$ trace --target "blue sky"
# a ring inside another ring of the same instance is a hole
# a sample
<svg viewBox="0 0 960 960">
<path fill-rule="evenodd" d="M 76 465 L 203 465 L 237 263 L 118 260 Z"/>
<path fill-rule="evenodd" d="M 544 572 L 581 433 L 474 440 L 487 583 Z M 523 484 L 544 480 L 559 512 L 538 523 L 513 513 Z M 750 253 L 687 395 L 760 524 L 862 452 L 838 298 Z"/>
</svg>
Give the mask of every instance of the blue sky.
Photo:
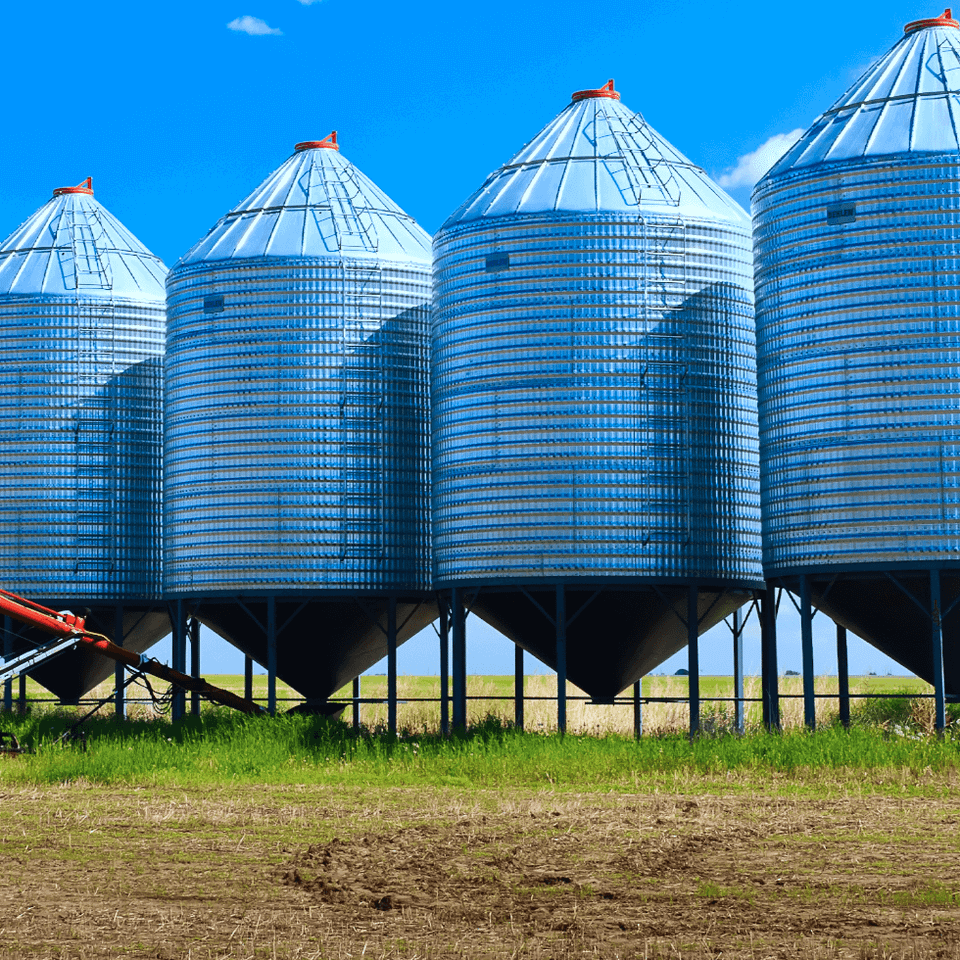
<svg viewBox="0 0 960 960">
<path fill-rule="evenodd" d="M 904 22 L 942 14 L 943 6 L 915 3 L 708 4 L 693 0 L 652 2 L 537 0 L 387 3 L 382 0 L 198 0 L 143 4 L 105 0 L 8 3 L 3 6 L 0 55 L 7 77 L 0 170 L 0 236 L 6 236 L 48 199 L 53 188 L 93 177 L 97 198 L 169 266 L 288 156 L 297 141 L 321 138 L 337 128 L 343 153 L 431 233 L 482 181 L 567 105 L 571 91 L 601 85 L 612 76 L 627 106 L 642 113 L 655 129 L 748 205 L 752 182 L 767 163 L 900 37 Z M 478 628 L 471 645 L 471 670 L 507 673 L 513 666 L 509 645 Z M 401 654 L 401 668 L 413 673 L 435 670 L 434 641 L 412 641 Z M 726 638 L 704 644 L 704 672 L 726 672 Z M 894 669 L 878 652 L 852 650 L 852 670 Z M 203 668 L 210 672 L 237 662 L 218 644 L 209 643 Z M 818 669 L 836 669 L 829 623 L 818 645 Z M 799 668 L 799 652 L 785 623 L 781 666 Z M 747 670 L 759 671 L 759 647 L 753 664 L 748 645 Z"/>
</svg>

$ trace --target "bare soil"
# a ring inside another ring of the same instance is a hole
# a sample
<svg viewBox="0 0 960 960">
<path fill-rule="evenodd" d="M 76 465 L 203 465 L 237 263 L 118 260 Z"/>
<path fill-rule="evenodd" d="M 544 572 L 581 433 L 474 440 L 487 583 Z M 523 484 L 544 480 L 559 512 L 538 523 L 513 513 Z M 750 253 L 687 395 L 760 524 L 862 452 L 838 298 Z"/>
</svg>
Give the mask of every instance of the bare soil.
<svg viewBox="0 0 960 960">
<path fill-rule="evenodd" d="M 640 795 L 448 789 L 349 791 L 302 787 L 226 788 L 222 790 L 115 790 L 80 785 L 47 789 L 0 789 L 0 958 L 159 958 L 534 957 L 766 957 L 909 958 L 960 957 L 960 815 L 953 798 L 847 796 L 834 799 L 769 795 Z"/>
</svg>

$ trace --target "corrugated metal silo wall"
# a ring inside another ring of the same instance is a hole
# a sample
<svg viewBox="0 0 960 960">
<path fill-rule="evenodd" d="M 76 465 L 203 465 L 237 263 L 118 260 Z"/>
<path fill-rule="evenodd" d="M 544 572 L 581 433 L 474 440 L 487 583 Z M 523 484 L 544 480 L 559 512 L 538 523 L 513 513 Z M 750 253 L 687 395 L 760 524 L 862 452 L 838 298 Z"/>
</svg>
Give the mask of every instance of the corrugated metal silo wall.
<svg viewBox="0 0 960 960">
<path fill-rule="evenodd" d="M 834 586 L 821 607 L 921 676 L 930 676 L 929 623 L 917 604 L 929 603 L 929 589 L 922 579 L 914 585 L 917 605 L 892 586 L 884 571 L 956 564 L 960 557 L 960 180 L 960 157 L 953 153 L 890 156 L 807 166 L 761 182 L 754 197 L 760 423 L 764 520 L 764 566 L 769 577 L 802 571 L 859 572 L 860 582 Z M 954 615 L 945 622 L 948 686 L 960 693 L 959 625 Z M 944 577 L 944 609 L 960 591 L 956 576 Z"/>
<path fill-rule="evenodd" d="M 434 325 L 435 541 L 437 580 L 442 582 L 575 576 L 686 577 L 759 580 L 759 497 L 749 237 L 721 223 L 691 219 L 576 215 L 494 217 L 444 230 L 436 240 L 436 313 Z"/>
<path fill-rule="evenodd" d="M 174 268 L 168 281 L 169 325 L 166 370 L 167 433 L 165 454 L 166 586 L 172 592 L 364 590 L 424 590 L 429 588 L 429 412 L 427 351 L 431 276 L 415 265 L 368 261 L 319 262 L 275 258 L 204 263 Z"/>
<path fill-rule="evenodd" d="M 161 582 L 161 355 L 163 347 L 164 309 L 143 303 L 112 300 L 8 297 L 0 301 L 0 580 L 6 589 L 51 601 L 145 600 L 159 597 Z"/>
</svg>

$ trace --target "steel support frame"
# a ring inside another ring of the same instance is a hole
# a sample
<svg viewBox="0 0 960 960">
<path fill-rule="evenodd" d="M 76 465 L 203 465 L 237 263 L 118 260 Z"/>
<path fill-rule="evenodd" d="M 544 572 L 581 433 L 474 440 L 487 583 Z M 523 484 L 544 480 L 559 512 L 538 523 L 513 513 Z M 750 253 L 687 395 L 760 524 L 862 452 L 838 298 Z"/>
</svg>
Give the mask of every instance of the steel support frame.
<svg viewBox="0 0 960 960">
<path fill-rule="evenodd" d="M 815 683 L 812 630 L 813 611 L 811 601 L 810 580 L 806 574 L 801 574 L 799 580 L 800 597 L 799 602 L 801 625 L 802 670 L 804 713 L 805 726 L 812 731 L 816 728 L 816 712 Z"/>
<path fill-rule="evenodd" d="M 777 731 L 781 729 L 777 656 L 777 604 L 776 589 L 772 582 L 768 582 L 760 601 L 761 639 L 761 689 L 763 726 L 769 731 Z"/>
<path fill-rule="evenodd" d="M 441 734 L 446 737 L 450 732 L 450 647 L 449 608 L 444 597 L 438 597 L 439 619 L 438 637 L 439 641 L 440 693 L 440 724 Z"/>
<path fill-rule="evenodd" d="M 387 689 L 388 711 L 388 733 L 392 736 L 396 736 L 398 731 L 397 722 L 398 691 L 397 684 L 397 600 L 395 595 L 391 595 L 388 602 L 387 623 Z"/>
<path fill-rule="evenodd" d="M 514 649 L 514 725 L 516 729 L 522 731 L 524 726 L 524 650 L 519 644 L 515 644 Z"/>
<path fill-rule="evenodd" d="M 3 627 L 4 631 L 3 640 L 3 657 L 5 661 L 10 661 L 13 655 L 13 625 L 10 616 L 4 616 L 3 621 Z M 3 684 L 3 709 L 6 713 L 12 711 L 13 689 L 13 678 L 9 677 Z"/>
<path fill-rule="evenodd" d="M 190 675 L 197 678 L 201 677 L 200 658 L 200 621 L 194 617 L 189 620 L 190 656 L 191 660 Z M 199 691 L 192 691 L 190 698 L 191 703 L 190 710 L 192 716 L 200 717 L 201 697 Z"/>
<path fill-rule="evenodd" d="M 173 603 L 173 626 L 172 649 L 173 669 L 181 673 L 186 673 L 187 609 L 186 600 L 178 598 Z M 172 690 L 171 711 L 171 721 L 180 721 L 184 717 L 186 709 L 186 692 L 183 688 L 176 686 Z"/>
<path fill-rule="evenodd" d="M 466 652 L 466 613 L 464 607 L 463 589 L 455 586 L 451 591 L 452 649 L 453 698 L 452 709 L 452 722 L 454 731 L 465 732 L 467 724 L 467 675 Z"/>
<path fill-rule="evenodd" d="M 839 718 L 843 727 L 848 728 L 850 724 L 850 698 L 849 677 L 847 632 L 845 627 L 837 624 L 836 630 L 838 672 L 838 684 Z"/>
<path fill-rule="evenodd" d="M 114 703 L 114 715 L 119 719 L 125 718 L 126 714 L 125 692 L 126 688 L 125 677 L 125 668 L 122 663 L 116 662 L 114 674 L 115 680 Z M 117 604 L 114 611 L 114 641 L 118 647 L 123 647 L 125 638 L 124 625 L 124 608 L 122 604 Z"/>
<path fill-rule="evenodd" d="M 741 735 L 745 729 L 743 650 L 743 633 L 745 621 L 741 614 L 740 607 L 732 615 L 734 685 L 734 728 Z"/>
</svg>

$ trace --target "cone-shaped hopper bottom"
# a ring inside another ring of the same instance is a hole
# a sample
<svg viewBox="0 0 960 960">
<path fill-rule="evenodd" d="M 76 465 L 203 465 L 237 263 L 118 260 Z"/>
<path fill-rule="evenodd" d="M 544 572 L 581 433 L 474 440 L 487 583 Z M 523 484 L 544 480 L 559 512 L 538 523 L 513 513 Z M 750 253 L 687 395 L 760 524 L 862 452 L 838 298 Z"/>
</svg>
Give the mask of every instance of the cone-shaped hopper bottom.
<svg viewBox="0 0 960 960">
<path fill-rule="evenodd" d="M 811 583 L 811 598 L 815 607 L 927 682 L 933 682 L 932 625 L 930 614 L 930 584 L 929 573 L 897 574 L 897 580 L 916 599 L 911 599 L 903 589 L 883 574 L 870 577 L 838 577 L 831 585 L 815 582 Z M 941 609 L 949 611 L 943 621 L 943 647 L 945 691 L 948 695 L 960 696 L 960 606 L 949 609 L 960 594 L 960 575 L 946 570 L 941 576 Z"/>
<path fill-rule="evenodd" d="M 595 596 L 595 591 L 566 588 L 567 634 L 567 672 L 569 680 L 599 702 L 608 702 L 687 644 L 687 586 L 661 588 L 659 593 L 650 589 L 605 589 Z M 556 611 L 556 589 L 528 589 L 535 603 L 520 591 L 495 593 L 481 590 L 471 607 L 482 619 L 550 667 L 556 669 L 556 628 L 546 615 L 553 619 Z M 698 593 L 699 633 L 710 629 L 750 599 L 747 590 L 718 591 L 714 589 Z"/>
<path fill-rule="evenodd" d="M 29 672 L 29 676 L 53 693 L 64 703 L 75 703 L 102 682 L 115 675 L 116 662 L 92 651 L 67 651 Z M 123 623 L 124 635 L 122 647 L 142 654 L 172 630 L 165 604 L 156 608 L 123 604 Z M 53 600 L 42 599 L 37 602 L 52 609 L 69 610 L 78 614 L 89 608 L 86 620 L 88 629 L 114 639 L 115 607 L 105 605 L 93 605 L 88 601 L 77 600 L 71 601 L 61 598 Z M 49 641 L 50 636 L 37 631 L 24 628 L 21 635 L 32 642 L 15 642 L 15 652 L 24 652 L 37 644 Z"/>
<path fill-rule="evenodd" d="M 312 702 L 324 700 L 387 655 L 387 636 L 388 600 L 382 596 L 357 600 L 303 600 L 280 598 L 276 599 L 277 676 Z M 224 600 L 203 600 L 196 612 L 196 618 L 260 664 L 267 665 L 267 604 L 265 598 L 244 599 L 243 604 Z M 412 637 L 437 617 L 438 611 L 435 601 L 421 603 L 404 599 L 397 603 L 398 644 Z"/>
</svg>

